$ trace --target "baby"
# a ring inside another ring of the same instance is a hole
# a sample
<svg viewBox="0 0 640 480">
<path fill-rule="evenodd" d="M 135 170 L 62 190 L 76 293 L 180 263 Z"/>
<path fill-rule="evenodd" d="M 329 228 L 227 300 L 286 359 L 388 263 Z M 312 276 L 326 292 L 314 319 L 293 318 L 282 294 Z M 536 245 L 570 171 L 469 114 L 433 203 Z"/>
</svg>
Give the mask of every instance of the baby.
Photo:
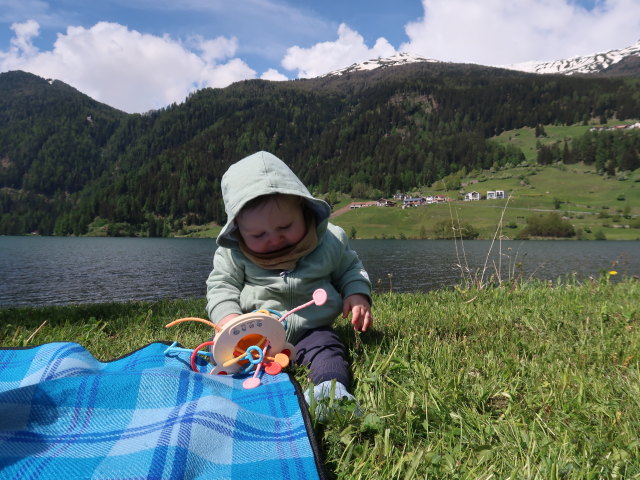
<svg viewBox="0 0 640 480">
<path fill-rule="evenodd" d="M 371 308 L 371 283 L 357 255 L 349 246 L 345 232 L 328 221 L 331 210 L 327 203 L 312 196 L 300 180 L 281 160 L 268 152 L 258 152 L 232 165 L 223 176 L 221 184 L 227 222 L 218 236 L 212 271 L 207 281 L 207 311 L 210 319 L 220 326 L 242 313 L 264 308 L 284 312 L 308 301 L 316 289 L 322 288 L 329 294 L 325 305 L 308 307 L 287 317 L 287 340 L 296 346 L 296 363 L 309 366 L 310 380 L 315 384 L 313 395 L 319 401 L 333 392 L 334 397 L 351 399 L 349 366 L 345 347 L 332 327 L 337 316 L 350 317 L 354 330 L 365 331 L 373 324 Z"/>
</svg>

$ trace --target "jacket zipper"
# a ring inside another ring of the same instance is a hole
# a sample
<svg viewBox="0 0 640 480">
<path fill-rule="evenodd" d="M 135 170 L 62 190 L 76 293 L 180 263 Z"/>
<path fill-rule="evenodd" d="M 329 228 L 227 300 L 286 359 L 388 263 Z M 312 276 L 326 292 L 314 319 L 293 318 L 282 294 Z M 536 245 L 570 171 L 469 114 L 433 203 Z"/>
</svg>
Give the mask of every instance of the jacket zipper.
<svg viewBox="0 0 640 480">
<path fill-rule="evenodd" d="M 292 289 L 293 283 L 288 281 L 292 276 L 293 270 L 288 271 L 284 270 L 279 273 L 287 287 L 286 293 L 286 297 L 288 300 L 288 304 L 290 309 L 296 307 L 293 304 L 294 300 L 293 287 Z"/>
</svg>

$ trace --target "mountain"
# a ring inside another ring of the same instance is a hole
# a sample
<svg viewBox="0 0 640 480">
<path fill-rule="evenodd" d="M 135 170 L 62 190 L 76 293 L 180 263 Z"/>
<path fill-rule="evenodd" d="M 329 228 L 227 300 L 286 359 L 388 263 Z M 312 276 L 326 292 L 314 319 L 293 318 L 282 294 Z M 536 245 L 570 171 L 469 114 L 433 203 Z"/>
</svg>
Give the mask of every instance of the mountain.
<svg viewBox="0 0 640 480">
<path fill-rule="evenodd" d="M 48 195 L 60 190 L 75 192 L 85 187 L 88 182 L 99 177 L 109 166 L 104 160 L 104 147 L 113 134 L 117 125 L 126 117 L 125 113 L 96 101 L 61 81 L 44 79 L 19 70 L 0 74 L 0 160 L 0 187 L 35 191 Z"/>
<path fill-rule="evenodd" d="M 640 68 L 638 64 L 640 57 L 640 40 L 636 44 L 622 49 L 582 56 L 578 56 L 568 59 L 545 62 L 537 62 L 533 61 L 496 67 L 522 72 L 541 74 L 562 74 L 566 75 L 585 74 L 640 75 Z M 408 53 L 399 53 L 391 57 L 371 59 L 360 63 L 355 63 L 348 67 L 333 71 L 319 77 L 323 78 L 341 76 L 352 73 L 370 71 L 413 64 L 428 63 L 448 63 Z"/>
<path fill-rule="evenodd" d="M 634 67 L 628 72 L 637 76 L 640 72 L 637 68 L 637 59 L 640 58 L 640 40 L 636 44 L 619 50 L 612 50 L 608 52 L 573 57 L 568 59 L 545 62 L 527 62 L 505 66 L 505 68 L 526 72 L 542 74 L 562 74 L 566 75 L 583 74 L 606 73 L 610 71 L 616 72 L 615 66 L 622 62 L 629 63 L 634 62 Z"/>
<path fill-rule="evenodd" d="M 283 82 L 259 80 L 240 81 L 225 88 L 204 88 L 192 94 L 183 102 L 144 115 L 124 113 L 95 101 L 60 81 L 49 81 L 25 72 L 0 73 L 0 234 L 85 234 L 90 226 L 107 225 L 109 234 L 157 236 L 192 225 L 225 221 L 221 198 L 220 177 L 231 163 L 259 150 L 267 150 L 285 160 L 312 192 L 334 199 L 340 191 L 358 198 L 378 198 L 422 187 L 465 171 L 496 169 L 521 163 L 525 156 L 517 147 L 492 141 L 492 137 L 517 128 L 575 124 L 640 118 L 639 78 L 632 76 L 548 76 L 483 66 L 438 62 L 412 56 L 400 56 L 392 62 L 382 61 L 321 78 Z M 640 135 L 625 134 L 624 143 L 611 138 L 619 132 L 602 132 L 582 142 L 566 142 L 544 151 L 539 163 L 585 161 L 604 173 L 632 169 L 638 162 Z M 629 67 L 629 57 L 615 65 Z"/>
<path fill-rule="evenodd" d="M 629 56 L 624 58 L 618 62 L 612 65 L 606 69 L 599 72 L 600 75 L 613 76 L 633 76 L 640 77 L 640 55 L 635 56 Z"/>
<path fill-rule="evenodd" d="M 415 63 L 439 63 L 439 61 L 413 54 L 407 53 L 398 53 L 390 57 L 373 59 L 363 62 L 351 64 L 351 66 L 336 70 L 320 76 L 319 78 L 336 76 L 340 76 L 355 72 L 361 72 L 400 66 L 401 65 L 407 65 Z"/>
</svg>

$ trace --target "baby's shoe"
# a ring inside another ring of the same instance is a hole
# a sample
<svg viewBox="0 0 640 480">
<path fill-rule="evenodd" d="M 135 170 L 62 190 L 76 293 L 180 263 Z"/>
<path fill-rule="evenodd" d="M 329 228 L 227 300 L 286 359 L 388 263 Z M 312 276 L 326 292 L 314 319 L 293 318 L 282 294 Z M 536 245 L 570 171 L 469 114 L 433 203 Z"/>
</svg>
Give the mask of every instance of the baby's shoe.
<svg viewBox="0 0 640 480">
<path fill-rule="evenodd" d="M 337 412 L 346 413 L 351 412 L 357 416 L 361 416 L 362 412 L 355 397 L 349 393 L 346 387 L 341 383 L 334 380 L 328 380 L 314 386 L 311 384 L 304 394 L 305 399 L 311 411 L 315 412 L 315 418 L 320 422 L 326 422 L 331 415 Z"/>
</svg>

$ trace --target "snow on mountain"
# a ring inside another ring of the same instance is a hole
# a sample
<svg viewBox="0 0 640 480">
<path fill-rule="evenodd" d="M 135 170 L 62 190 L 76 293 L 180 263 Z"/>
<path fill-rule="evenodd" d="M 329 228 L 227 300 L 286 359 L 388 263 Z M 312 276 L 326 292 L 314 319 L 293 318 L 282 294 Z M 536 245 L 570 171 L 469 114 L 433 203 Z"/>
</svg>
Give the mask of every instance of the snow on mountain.
<svg viewBox="0 0 640 480">
<path fill-rule="evenodd" d="M 636 44 L 619 50 L 614 50 L 607 52 L 575 57 L 563 60 L 558 60 L 547 62 L 525 62 L 516 64 L 501 66 L 504 68 L 531 73 L 548 74 L 563 74 L 567 75 L 596 73 L 606 69 L 626 58 L 632 56 L 640 56 L 640 40 Z"/>
<path fill-rule="evenodd" d="M 498 66 L 502 68 L 531 73 L 546 74 L 563 74 L 567 75 L 597 73 L 610 67 L 629 57 L 640 57 L 640 40 L 636 44 L 622 49 L 582 56 L 577 56 L 572 58 L 547 62 L 538 62 L 532 61 L 515 64 Z M 390 57 L 373 59 L 330 72 L 319 77 L 320 78 L 335 76 L 341 76 L 348 73 L 374 70 L 380 68 L 386 68 L 401 65 L 424 62 L 433 63 L 444 63 L 440 61 L 409 53 L 398 53 Z"/>
<path fill-rule="evenodd" d="M 439 61 L 413 54 L 407 53 L 398 53 L 392 56 L 384 58 L 378 58 L 359 63 L 355 63 L 348 67 L 333 71 L 323 75 L 319 78 L 334 76 L 340 76 L 349 73 L 361 71 L 368 71 L 380 68 L 385 68 L 402 65 L 425 62 L 435 63 L 439 63 Z"/>
</svg>

